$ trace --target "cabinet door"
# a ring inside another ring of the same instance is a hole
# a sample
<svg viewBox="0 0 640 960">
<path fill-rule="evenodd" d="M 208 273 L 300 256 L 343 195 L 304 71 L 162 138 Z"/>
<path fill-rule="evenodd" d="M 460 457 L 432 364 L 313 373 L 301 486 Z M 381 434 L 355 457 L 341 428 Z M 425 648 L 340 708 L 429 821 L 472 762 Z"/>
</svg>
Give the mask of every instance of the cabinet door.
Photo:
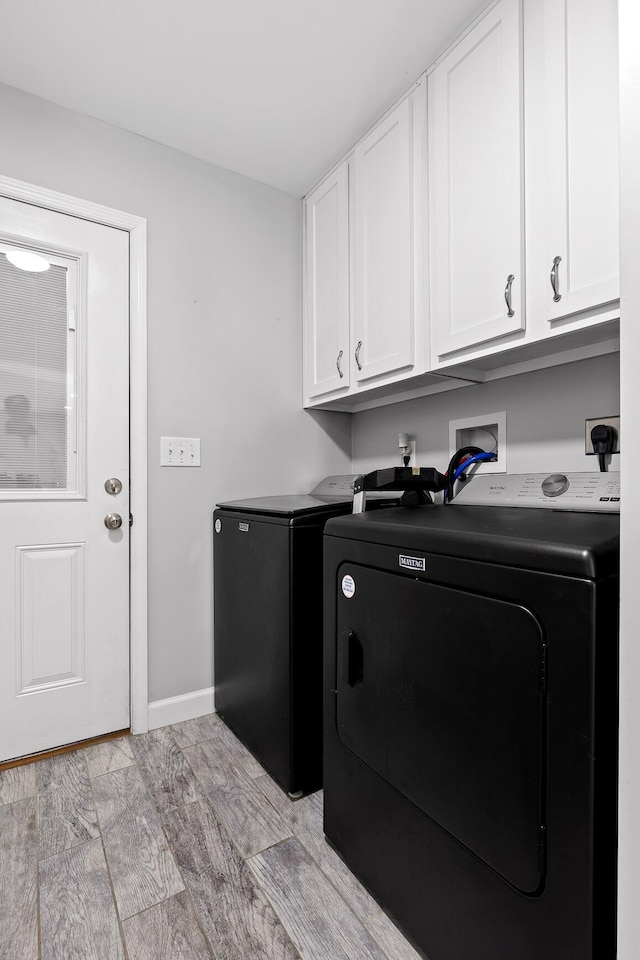
<svg viewBox="0 0 640 960">
<path fill-rule="evenodd" d="M 354 301 L 355 319 L 352 340 L 358 382 L 409 367 L 414 363 L 413 316 L 412 212 L 413 194 L 412 169 L 412 102 L 408 97 L 356 147 L 354 160 L 355 276 Z"/>
<path fill-rule="evenodd" d="M 305 200 L 305 345 L 306 391 L 308 397 L 314 397 L 349 386 L 349 283 L 348 166 L 346 161 Z"/>
<path fill-rule="evenodd" d="M 543 42 L 545 81 L 544 112 L 545 164 L 544 177 L 546 225 L 545 236 L 545 264 L 540 263 L 535 281 L 545 284 L 546 317 L 550 321 L 619 299 L 618 108 L 618 41 L 616 0 L 544 0 Z"/>
<path fill-rule="evenodd" d="M 524 329 L 522 142 L 522 20 L 520 0 L 501 0 L 482 20 L 436 67 L 429 79 L 432 142 L 430 171 L 432 259 L 432 325 L 435 354 L 442 356 Z"/>
</svg>

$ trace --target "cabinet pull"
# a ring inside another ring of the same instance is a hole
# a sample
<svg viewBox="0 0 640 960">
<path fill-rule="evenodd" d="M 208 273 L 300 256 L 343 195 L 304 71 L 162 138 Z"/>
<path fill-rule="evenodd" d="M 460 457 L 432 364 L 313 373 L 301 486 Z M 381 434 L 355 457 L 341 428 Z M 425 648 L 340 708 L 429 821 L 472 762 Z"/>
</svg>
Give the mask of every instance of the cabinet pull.
<svg viewBox="0 0 640 960">
<path fill-rule="evenodd" d="M 339 375 L 341 379 L 345 376 L 341 368 L 341 360 L 343 356 L 343 350 L 340 350 L 336 360 L 336 365 Z"/>
<path fill-rule="evenodd" d="M 558 288 L 558 266 L 562 259 L 560 256 L 556 256 L 553 261 L 553 264 L 550 275 L 550 281 L 553 292 L 553 302 L 557 302 L 561 300 L 561 295 Z"/>
<path fill-rule="evenodd" d="M 362 365 L 360 362 L 360 353 L 362 346 L 362 341 L 360 340 L 357 345 L 355 350 L 355 354 L 354 354 L 358 370 L 362 370 Z"/>
<path fill-rule="evenodd" d="M 507 281 L 504 292 L 504 297 L 507 307 L 507 317 L 514 317 L 514 311 L 512 305 L 512 294 L 511 292 L 512 284 L 515 278 L 514 274 L 510 274 L 507 279 Z"/>
</svg>

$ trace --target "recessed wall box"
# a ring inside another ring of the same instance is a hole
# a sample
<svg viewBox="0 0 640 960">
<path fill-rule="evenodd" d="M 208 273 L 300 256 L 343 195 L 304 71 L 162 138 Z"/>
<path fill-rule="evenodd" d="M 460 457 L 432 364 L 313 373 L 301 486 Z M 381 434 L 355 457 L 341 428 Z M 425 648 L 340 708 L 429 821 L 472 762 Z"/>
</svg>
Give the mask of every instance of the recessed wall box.
<svg viewBox="0 0 640 960">
<path fill-rule="evenodd" d="M 487 451 L 496 453 L 496 460 L 482 463 L 478 469 L 483 473 L 505 473 L 507 469 L 506 426 L 506 412 L 496 412 L 449 421 L 449 455 L 451 456 L 461 447 L 473 445 Z"/>
</svg>

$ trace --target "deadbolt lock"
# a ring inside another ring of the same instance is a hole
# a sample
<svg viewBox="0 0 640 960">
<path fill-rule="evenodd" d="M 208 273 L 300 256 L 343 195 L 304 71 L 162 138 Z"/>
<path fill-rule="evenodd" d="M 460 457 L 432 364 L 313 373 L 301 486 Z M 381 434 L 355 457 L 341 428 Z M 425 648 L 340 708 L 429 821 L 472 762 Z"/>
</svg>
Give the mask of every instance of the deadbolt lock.
<svg viewBox="0 0 640 960">
<path fill-rule="evenodd" d="M 116 495 L 120 493 L 122 489 L 122 485 L 121 481 L 117 478 L 110 478 L 105 481 L 104 487 L 107 493 L 111 495 Z"/>
</svg>

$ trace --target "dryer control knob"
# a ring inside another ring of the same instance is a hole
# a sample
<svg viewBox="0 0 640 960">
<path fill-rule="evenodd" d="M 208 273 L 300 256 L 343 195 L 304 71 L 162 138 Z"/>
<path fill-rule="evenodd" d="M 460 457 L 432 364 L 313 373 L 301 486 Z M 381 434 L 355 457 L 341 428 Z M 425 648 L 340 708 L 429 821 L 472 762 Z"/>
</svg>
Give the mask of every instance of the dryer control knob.
<svg viewBox="0 0 640 960">
<path fill-rule="evenodd" d="M 566 492 L 570 485 L 569 481 L 566 475 L 560 474 L 552 474 L 545 478 L 542 484 L 542 490 L 544 495 L 548 497 L 556 497 L 561 495 Z"/>
</svg>

